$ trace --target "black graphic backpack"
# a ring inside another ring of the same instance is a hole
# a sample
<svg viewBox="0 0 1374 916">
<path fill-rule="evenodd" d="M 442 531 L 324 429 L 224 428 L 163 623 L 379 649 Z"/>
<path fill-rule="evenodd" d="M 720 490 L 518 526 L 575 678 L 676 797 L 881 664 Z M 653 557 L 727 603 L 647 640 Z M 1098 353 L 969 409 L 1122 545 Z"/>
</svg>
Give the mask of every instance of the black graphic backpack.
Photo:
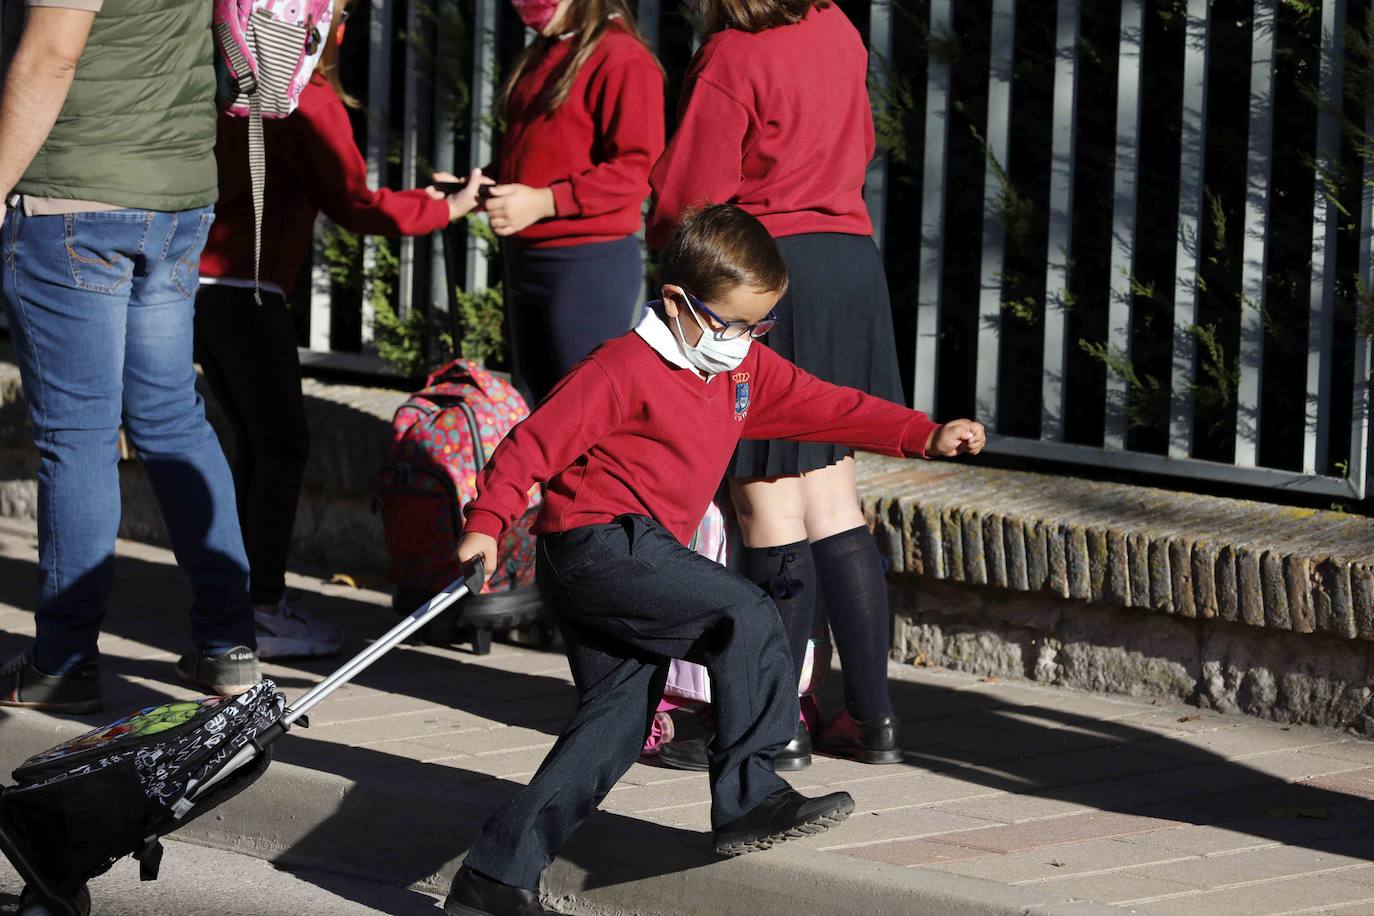
<svg viewBox="0 0 1374 916">
<path fill-rule="evenodd" d="M 159 838 L 241 791 L 258 778 L 270 762 L 270 748 L 263 748 L 254 760 L 217 783 L 215 778 L 235 756 L 281 718 L 286 702 L 272 681 L 266 679 L 236 697 L 214 697 L 150 707 L 91 731 L 30 759 L 13 772 L 17 785 L 0 792 L 0 815 L 25 837 L 38 865 L 60 883 L 75 885 L 106 871 L 121 857 L 132 854 L 140 861 L 143 880 L 155 879 L 161 856 Z M 199 791 L 209 783 L 214 783 L 203 795 Z"/>
</svg>

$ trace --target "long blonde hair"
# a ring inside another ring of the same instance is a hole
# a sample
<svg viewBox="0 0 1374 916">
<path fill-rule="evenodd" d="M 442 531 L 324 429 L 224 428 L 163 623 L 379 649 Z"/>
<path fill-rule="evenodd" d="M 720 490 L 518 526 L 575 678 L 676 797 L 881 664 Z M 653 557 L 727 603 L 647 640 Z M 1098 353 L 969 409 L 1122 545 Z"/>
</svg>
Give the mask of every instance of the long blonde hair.
<svg viewBox="0 0 1374 916">
<path fill-rule="evenodd" d="M 580 69 L 588 60 L 615 19 L 648 50 L 648 46 L 638 28 L 633 14 L 626 0 L 571 0 L 565 18 L 563 34 L 576 33 L 569 39 L 573 44 L 573 49 L 559 69 L 541 91 L 539 105 L 544 113 L 552 113 L 566 101 Z M 497 100 L 497 110 L 503 118 L 508 118 L 514 88 L 536 63 L 560 41 L 559 36 L 541 36 L 536 38 L 517 58 Z"/>
<path fill-rule="evenodd" d="M 338 66 L 339 46 L 337 35 L 341 19 L 347 10 L 350 0 L 335 0 L 329 33 L 325 38 L 325 48 L 315 70 L 325 77 L 341 101 L 347 106 L 353 108 L 361 108 L 361 103 L 343 88 Z"/>
</svg>

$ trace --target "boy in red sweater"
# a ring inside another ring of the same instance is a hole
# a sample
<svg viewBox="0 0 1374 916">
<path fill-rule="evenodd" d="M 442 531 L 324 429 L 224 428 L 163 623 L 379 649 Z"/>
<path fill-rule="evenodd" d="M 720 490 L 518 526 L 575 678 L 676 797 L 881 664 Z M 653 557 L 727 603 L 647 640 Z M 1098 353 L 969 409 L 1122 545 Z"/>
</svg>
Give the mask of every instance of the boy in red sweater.
<svg viewBox="0 0 1374 916">
<path fill-rule="evenodd" d="M 688 658 L 706 665 L 716 686 L 717 733 L 710 754 L 714 846 L 723 855 L 737 855 L 834 826 L 853 810 L 853 799 L 844 791 L 812 799 L 798 794 L 774 773 L 773 758 L 794 737 L 798 715 L 795 675 L 777 610 L 757 585 L 685 548 L 741 437 L 835 442 L 894 456 L 978 454 L 985 442 L 982 425 L 967 419 L 937 425 L 924 414 L 857 391 L 821 382 L 764 347 L 749 346 L 774 322 L 772 310 L 788 281 L 777 246 L 760 222 L 737 207 L 715 204 L 688 216 L 679 224 L 660 262 L 663 299 L 650 305 L 636 329 L 604 344 L 573 369 L 542 404 L 503 441 L 478 479 L 478 497 L 468 505 L 460 560 L 480 556 L 493 569 L 497 538 L 523 510 L 529 487 L 545 482 L 545 500 L 538 522 L 537 579 L 562 629 L 581 705 L 531 782 L 488 821 L 460 870 L 445 906 L 449 914 L 540 914 L 536 888 L 541 871 L 638 756 L 665 682 L 669 658 Z"/>
</svg>

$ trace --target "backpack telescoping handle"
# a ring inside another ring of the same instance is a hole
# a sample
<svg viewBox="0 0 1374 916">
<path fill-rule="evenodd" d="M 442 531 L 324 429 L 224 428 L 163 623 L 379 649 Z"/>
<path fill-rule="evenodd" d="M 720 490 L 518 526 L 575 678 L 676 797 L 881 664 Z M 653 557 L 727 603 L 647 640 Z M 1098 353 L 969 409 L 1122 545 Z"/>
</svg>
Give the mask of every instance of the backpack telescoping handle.
<svg viewBox="0 0 1374 916">
<path fill-rule="evenodd" d="M 314 706 L 367 668 L 403 640 L 421 628 L 457 601 L 481 589 L 486 577 L 481 557 L 473 559 L 465 574 L 460 576 L 372 644 L 326 678 L 286 709 L 282 722 L 288 728 L 307 713 Z"/>
<path fill-rule="evenodd" d="M 482 560 L 478 557 L 473 559 L 464 573 L 415 611 L 286 709 L 284 715 L 261 732 L 247 745 L 242 748 L 212 777 L 200 785 L 187 797 L 173 807 L 173 814 L 180 820 L 194 808 L 196 802 L 204 797 L 212 787 L 251 761 L 282 736 L 315 705 L 362 672 L 396 645 L 432 620 L 457 601 L 480 590 L 487 577 Z"/>
</svg>

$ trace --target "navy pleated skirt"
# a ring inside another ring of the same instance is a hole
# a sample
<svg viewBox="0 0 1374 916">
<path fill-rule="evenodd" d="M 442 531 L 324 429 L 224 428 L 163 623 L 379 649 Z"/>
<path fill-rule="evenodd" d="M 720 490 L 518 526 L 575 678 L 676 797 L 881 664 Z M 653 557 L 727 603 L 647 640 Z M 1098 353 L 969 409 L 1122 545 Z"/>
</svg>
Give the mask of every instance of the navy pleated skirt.
<svg viewBox="0 0 1374 916">
<path fill-rule="evenodd" d="M 790 236 L 776 240 L 789 272 L 789 289 L 778 304 L 778 324 L 760 341 L 813 375 L 830 382 L 859 389 L 897 403 L 905 403 L 898 364 L 888 288 L 880 254 L 870 236 L 825 233 Z M 793 475 L 830 466 L 852 453 L 842 445 L 745 440 L 738 447 L 727 475 L 733 478 L 754 478 Z"/>
</svg>

